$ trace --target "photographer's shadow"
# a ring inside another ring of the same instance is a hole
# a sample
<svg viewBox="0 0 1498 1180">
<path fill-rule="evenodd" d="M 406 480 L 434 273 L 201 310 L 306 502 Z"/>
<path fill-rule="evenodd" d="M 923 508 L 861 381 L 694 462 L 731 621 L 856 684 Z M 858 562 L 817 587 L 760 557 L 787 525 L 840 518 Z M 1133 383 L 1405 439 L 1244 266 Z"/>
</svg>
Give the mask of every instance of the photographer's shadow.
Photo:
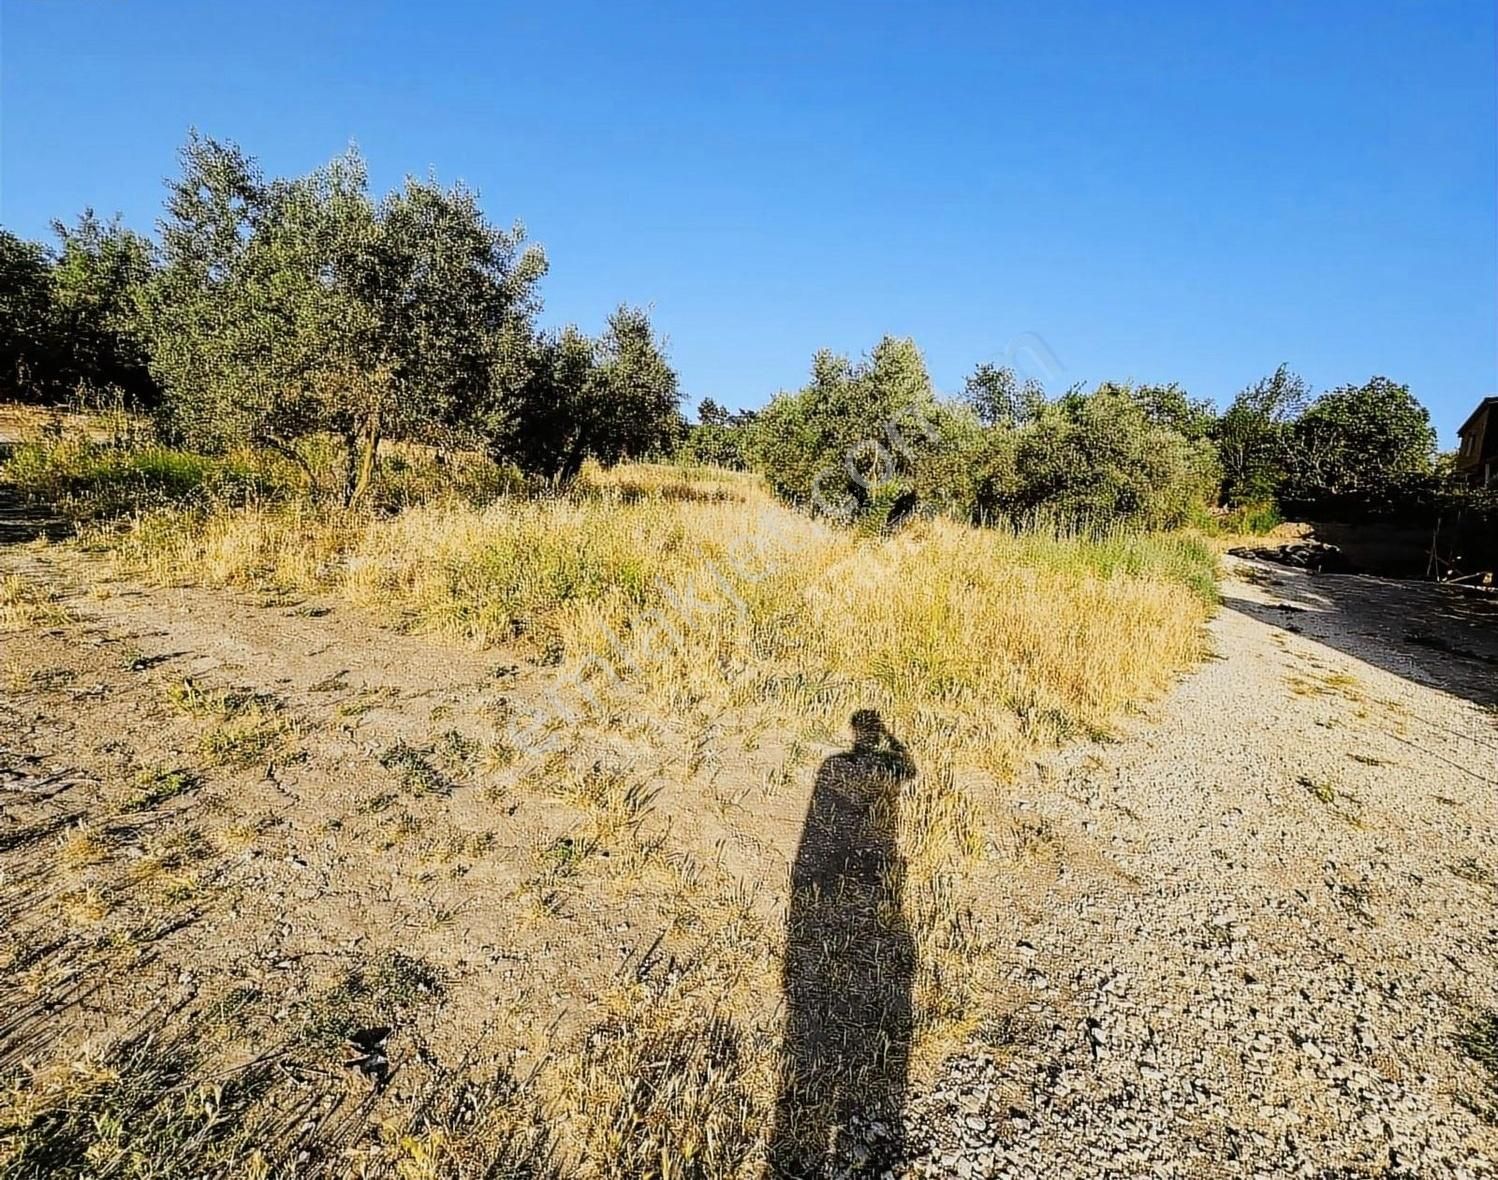
<svg viewBox="0 0 1498 1180">
<path fill-rule="evenodd" d="M 829 1170 L 833 1154 L 859 1161 L 873 1174 L 897 1160 L 901 1152 L 900 1117 L 906 1086 L 912 1022 L 911 988 L 915 964 L 914 944 L 902 909 L 905 868 L 897 843 L 901 788 L 916 772 L 908 752 L 873 710 L 860 710 L 852 716 L 853 748 L 827 758 L 819 769 L 792 871 L 783 977 L 786 1017 L 775 1126 L 770 1147 L 771 1174 L 783 1178 L 822 1176 Z M 856 1120 L 862 1128 L 850 1141 L 843 1140 Z"/>
</svg>

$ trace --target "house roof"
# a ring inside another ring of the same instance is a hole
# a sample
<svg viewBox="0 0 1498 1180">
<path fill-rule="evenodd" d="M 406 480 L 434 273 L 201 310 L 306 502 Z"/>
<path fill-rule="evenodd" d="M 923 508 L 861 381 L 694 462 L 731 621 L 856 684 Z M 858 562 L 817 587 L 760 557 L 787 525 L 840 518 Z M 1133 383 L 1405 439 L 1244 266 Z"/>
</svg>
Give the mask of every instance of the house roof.
<svg viewBox="0 0 1498 1180">
<path fill-rule="evenodd" d="M 1462 435 L 1472 426 L 1485 410 L 1498 405 L 1498 395 L 1490 395 L 1483 399 L 1464 423 L 1458 428 L 1457 433 Z"/>
</svg>

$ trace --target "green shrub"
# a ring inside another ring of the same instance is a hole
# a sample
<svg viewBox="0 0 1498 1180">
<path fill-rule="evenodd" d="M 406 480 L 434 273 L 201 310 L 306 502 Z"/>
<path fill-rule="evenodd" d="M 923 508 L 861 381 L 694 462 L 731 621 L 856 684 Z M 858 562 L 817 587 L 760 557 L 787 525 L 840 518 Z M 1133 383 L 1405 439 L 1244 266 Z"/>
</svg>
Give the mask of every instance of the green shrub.
<svg viewBox="0 0 1498 1180">
<path fill-rule="evenodd" d="M 780 497 L 830 515 L 851 518 L 861 515 L 871 498 L 885 482 L 912 475 L 914 468 L 940 434 L 932 419 L 937 407 L 922 357 L 912 340 L 886 337 L 857 364 L 825 350 L 814 356 L 811 382 L 799 392 L 778 394 L 757 418 L 749 443 L 750 459 Z"/>
<path fill-rule="evenodd" d="M 1203 439 L 1191 441 L 1176 430 L 1152 422 L 1138 400 L 1125 389 L 1103 385 L 1090 394 L 1074 390 L 1044 408 L 1033 421 L 1014 432 L 1014 458 L 986 490 L 986 501 L 977 505 L 980 518 L 1032 519 L 1038 514 L 1074 528 L 1097 529 L 1118 521 L 1145 528 L 1168 529 L 1186 524 L 1215 494 L 1219 476 L 1213 444 Z"/>
<path fill-rule="evenodd" d="M 1142 533 L 1117 524 L 1110 528 L 1092 531 L 1071 531 L 1034 525 L 1017 531 L 1015 540 L 1020 564 L 1109 578 L 1117 576 L 1174 582 L 1187 586 L 1203 601 L 1211 605 L 1219 601 L 1215 578 L 1217 559 L 1212 547 L 1200 538 L 1180 533 Z"/>
<path fill-rule="evenodd" d="M 1216 530 L 1224 533 L 1261 535 L 1271 531 L 1283 522 L 1284 518 L 1274 502 L 1270 500 L 1241 504 L 1216 519 Z"/>
<path fill-rule="evenodd" d="M 1344 385 L 1319 396 L 1293 424 L 1292 470 L 1280 498 L 1320 519 L 1399 515 L 1412 508 L 1423 515 L 1434 488 L 1433 464 L 1436 436 L 1427 411 L 1411 394 L 1407 386 L 1375 376 L 1361 386 Z"/>
<path fill-rule="evenodd" d="M 43 439 L 21 443 L 0 470 L 0 475 L 31 499 L 50 503 L 77 520 L 94 520 L 157 507 L 182 505 L 193 499 L 234 502 L 285 496 L 295 478 L 288 464 L 252 455 L 233 455 L 217 458 L 154 445 L 140 447 L 116 446 L 77 437 L 57 440 Z"/>
</svg>

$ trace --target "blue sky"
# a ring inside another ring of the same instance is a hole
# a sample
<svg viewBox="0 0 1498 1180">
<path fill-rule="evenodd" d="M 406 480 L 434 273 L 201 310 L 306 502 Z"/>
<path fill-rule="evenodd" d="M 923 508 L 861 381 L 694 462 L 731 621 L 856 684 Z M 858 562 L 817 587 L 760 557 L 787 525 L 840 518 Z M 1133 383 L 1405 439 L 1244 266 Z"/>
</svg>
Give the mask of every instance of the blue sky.
<svg viewBox="0 0 1498 1180">
<path fill-rule="evenodd" d="M 145 0 L 0 0 L 0 223 L 29 237 L 89 204 L 149 228 L 188 126 L 239 142 L 275 174 L 306 171 L 356 140 L 380 189 L 415 171 L 475 185 L 494 220 L 522 220 L 551 256 L 544 320 L 595 329 L 618 300 L 651 304 L 688 393 L 746 407 L 803 382 L 814 348 L 860 353 L 886 331 L 916 337 L 940 389 L 954 391 L 976 361 L 1016 358 L 1058 388 L 1082 379 L 1174 380 L 1219 401 L 1284 360 L 1320 389 L 1381 373 L 1411 384 L 1449 442 L 1469 406 L 1498 388 L 1498 114 L 1491 2 L 867 4 L 667 5 L 149 2 Z"/>
</svg>

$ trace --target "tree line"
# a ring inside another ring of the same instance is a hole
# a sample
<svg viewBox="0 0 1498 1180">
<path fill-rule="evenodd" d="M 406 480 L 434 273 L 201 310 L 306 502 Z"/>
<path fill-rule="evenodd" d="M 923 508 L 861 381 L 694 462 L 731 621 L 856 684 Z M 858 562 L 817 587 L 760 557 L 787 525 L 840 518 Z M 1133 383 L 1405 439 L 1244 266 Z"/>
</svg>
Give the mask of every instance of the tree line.
<svg viewBox="0 0 1498 1180">
<path fill-rule="evenodd" d="M 474 449 L 547 480 L 566 481 L 591 457 L 607 464 L 671 446 L 681 433 L 678 381 L 644 310 L 620 305 L 597 338 L 570 327 L 550 332 L 536 327 L 546 257 L 519 226 L 491 226 L 470 189 L 413 178 L 381 198 L 370 195 L 365 163 L 354 149 L 301 178 L 267 178 L 239 147 L 193 133 L 181 151 L 181 174 L 171 180 L 156 242 L 87 211 L 73 229 L 57 223 L 54 249 L 0 232 L 0 394 L 27 401 L 55 401 L 80 389 L 115 390 L 132 408 L 152 411 L 165 441 L 209 454 L 246 446 L 273 449 L 304 463 L 297 441 L 318 433 L 342 440 L 346 459 L 343 497 L 358 504 L 374 479 L 382 439 L 399 439 Z"/>
<path fill-rule="evenodd" d="M 366 499 L 384 439 L 477 451 L 553 485 L 568 482 L 584 464 L 677 453 L 691 460 L 759 471 L 782 498 L 848 519 L 915 504 L 984 523 L 1036 514 L 1172 528 L 1213 507 L 1352 514 L 1401 513 L 1438 495 L 1442 476 L 1428 414 L 1406 387 L 1381 377 L 1312 396 L 1304 381 L 1283 367 L 1239 393 L 1223 413 L 1174 384 L 1103 383 L 1052 395 L 1004 366 L 977 365 L 959 397 L 938 397 L 914 341 L 887 336 L 860 360 L 819 351 L 805 387 L 777 395 L 760 411 L 733 413 L 705 399 L 692 426 L 682 417 L 679 380 L 645 311 L 621 304 L 598 336 L 538 327 L 546 255 L 519 226 L 491 225 L 470 189 L 413 178 L 381 197 L 370 194 L 366 164 L 353 149 L 301 178 L 268 178 L 238 146 L 192 133 L 183 147 L 154 238 L 86 212 L 45 246 L 0 229 L 0 397 L 54 403 L 81 391 L 110 391 L 132 408 L 153 414 L 164 442 L 210 455 L 247 447 L 273 450 L 306 465 L 304 439 L 330 436 L 341 444 L 340 496 L 351 506 Z"/>
<path fill-rule="evenodd" d="M 1215 506 L 1262 518 L 1275 513 L 1364 517 L 1424 512 L 1447 491 L 1446 474 L 1427 411 L 1404 386 L 1379 376 L 1312 396 L 1305 382 L 1284 366 L 1238 393 L 1223 413 L 1175 384 L 1102 383 L 1049 396 L 1041 384 L 1001 365 L 979 364 L 957 398 L 938 397 L 914 342 L 888 336 L 858 362 L 826 351 L 814 356 L 809 384 L 777 396 L 762 411 L 733 413 L 706 401 L 683 446 L 694 459 L 761 471 L 780 495 L 846 517 L 875 513 L 913 496 L 917 502 L 982 523 L 1046 513 L 1068 520 L 1114 521 L 1164 528 L 1197 521 Z"/>
</svg>

